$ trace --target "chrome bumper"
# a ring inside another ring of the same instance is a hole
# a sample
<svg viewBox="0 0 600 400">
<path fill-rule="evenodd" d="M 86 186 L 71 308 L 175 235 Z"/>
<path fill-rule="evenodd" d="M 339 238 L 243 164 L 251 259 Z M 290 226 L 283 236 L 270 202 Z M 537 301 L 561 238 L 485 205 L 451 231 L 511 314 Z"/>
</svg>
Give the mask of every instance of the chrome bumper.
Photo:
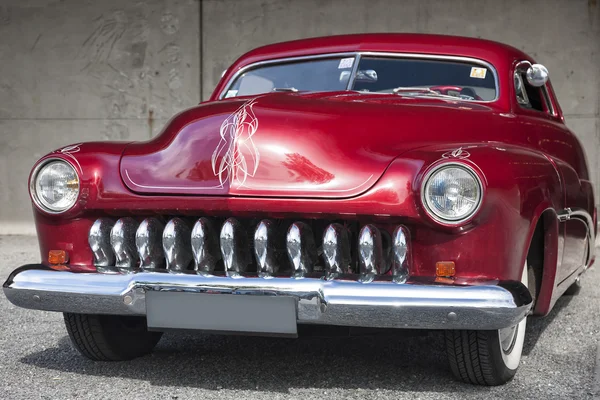
<svg viewBox="0 0 600 400">
<path fill-rule="evenodd" d="M 14 271 L 4 285 L 4 294 L 15 305 L 30 309 L 89 314 L 146 315 L 146 292 L 151 291 L 170 291 L 226 294 L 236 296 L 290 296 L 297 300 L 297 322 L 302 323 L 366 327 L 436 329 L 469 329 L 490 330 L 513 326 L 528 314 L 532 301 L 528 290 L 519 282 L 511 282 L 504 285 L 460 286 L 381 282 L 362 283 L 353 281 L 315 279 L 273 278 L 242 278 L 149 272 L 110 275 L 93 273 L 77 273 L 50 270 L 40 265 L 30 265 Z"/>
</svg>

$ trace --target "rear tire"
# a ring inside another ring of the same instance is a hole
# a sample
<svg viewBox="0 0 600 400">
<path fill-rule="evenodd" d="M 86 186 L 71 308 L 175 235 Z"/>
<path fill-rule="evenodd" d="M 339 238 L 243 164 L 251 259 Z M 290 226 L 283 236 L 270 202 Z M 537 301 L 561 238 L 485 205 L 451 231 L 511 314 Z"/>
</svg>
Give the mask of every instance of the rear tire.
<svg viewBox="0 0 600 400">
<path fill-rule="evenodd" d="M 447 352 L 451 370 L 457 378 L 467 383 L 491 386 L 504 384 L 513 378 L 518 368 L 520 362 L 524 340 L 527 318 L 525 318 L 514 327 L 494 331 L 472 330 L 447 330 L 445 334 Z M 522 282 L 534 293 L 531 289 L 535 282 L 529 282 L 530 270 L 526 263 L 522 276 Z"/>
<path fill-rule="evenodd" d="M 119 361 L 128 360 L 145 355 L 151 352 L 162 336 L 162 332 L 148 332 L 146 325 L 146 321 L 144 317 L 78 314 L 64 313 L 65 325 L 73 346 L 84 356 L 94 361 Z"/>
</svg>

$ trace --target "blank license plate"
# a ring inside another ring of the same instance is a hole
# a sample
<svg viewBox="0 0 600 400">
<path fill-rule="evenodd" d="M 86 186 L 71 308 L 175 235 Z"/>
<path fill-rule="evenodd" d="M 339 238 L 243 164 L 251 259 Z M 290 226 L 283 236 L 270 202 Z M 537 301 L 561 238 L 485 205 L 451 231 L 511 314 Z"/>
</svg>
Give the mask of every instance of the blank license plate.
<svg viewBox="0 0 600 400">
<path fill-rule="evenodd" d="M 240 332 L 260 335 L 262 334 L 288 336 L 297 336 L 296 311 L 296 300 L 291 297 L 259 296 L 215 294 L 204 294 L 176 292 L 147 291 L 146 299 L 147 324 L 150 329 L 189 329 L 220 332 Z"/>
</svg>

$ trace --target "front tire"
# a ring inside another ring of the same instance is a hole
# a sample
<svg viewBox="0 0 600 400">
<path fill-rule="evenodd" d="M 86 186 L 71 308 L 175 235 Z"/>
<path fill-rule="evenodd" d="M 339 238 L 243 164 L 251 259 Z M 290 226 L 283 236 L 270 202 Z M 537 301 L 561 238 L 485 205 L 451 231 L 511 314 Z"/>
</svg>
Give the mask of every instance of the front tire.
<svg viewBox="0 0 600 400">
<path fill-rule="evenodd" d="M 512 379 L 516 373 L 520 362 L 524 341 L 527 317 L 513 327 L 493 331 L 471 330 L 447 330 L 445 334 L 448 358 L 452 372 L 458 378 L 465 382 L 474 384 L 492 386 L 504 384 Z M 531 285 L 528 278 L 532 275 L 530 269 L 525 265 L 521 281 L 525 285 L 531 290 Z"/>
<path fill-rule="evenodd" d="M 64 313 L 65 325 L 73 346 L 84 356 L 95 361 L 119 361 L 128 360 L 145 355 L 151 352 L 160 339 L 162 332 L 151 332 L 147 330 L 145 318 L 141 317 L 78 314 Z"/>
</svg>

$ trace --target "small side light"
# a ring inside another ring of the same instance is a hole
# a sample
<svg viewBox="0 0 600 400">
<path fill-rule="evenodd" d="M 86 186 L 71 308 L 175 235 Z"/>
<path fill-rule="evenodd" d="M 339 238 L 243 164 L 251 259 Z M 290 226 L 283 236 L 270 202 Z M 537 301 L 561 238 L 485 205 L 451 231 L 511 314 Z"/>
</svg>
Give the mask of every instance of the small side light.
<svg viewBox="0 0 600 400">
<path fill-rule="evenodd" d="M 436 277 L 445 278 L 450 278 L 454 277 L 456 272 L 455 267 L 455 263 L 452 261 L 438 261 L 436 264 Z"/>
<path fill-rule="evenodd" d="M 69 259 L 68 254 L 66 251 L 62 250 L 50 250 L 48 256 L 48 263 L 51 265 L 63 265 L 67 263 L 68 263 Z"/>
</svg>

